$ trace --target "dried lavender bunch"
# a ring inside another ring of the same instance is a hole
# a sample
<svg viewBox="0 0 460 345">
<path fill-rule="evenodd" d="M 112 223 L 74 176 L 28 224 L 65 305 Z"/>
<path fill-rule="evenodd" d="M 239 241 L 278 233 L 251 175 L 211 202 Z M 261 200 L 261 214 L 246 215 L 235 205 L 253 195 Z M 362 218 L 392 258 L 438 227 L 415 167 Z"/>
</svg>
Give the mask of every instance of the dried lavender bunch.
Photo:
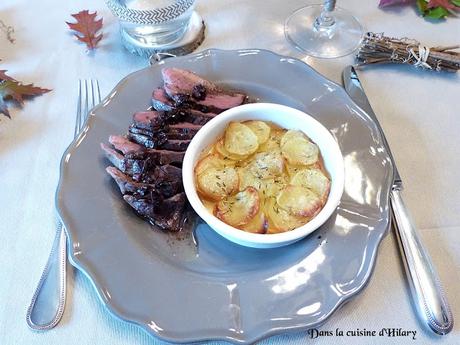
<svg viewBox="0 0 460 345">
<path fill-rule="evenodd" d="M 377 34 L 376 33 L 368 32 L 365 37 L 361 46 L 358 51 L 356 58 L 360 66 L 365 65 L 387 63 L 395 63 L 410 64 L 420 68 L 440 71 L 457 72 L 460 68 L 460 53 L 453 51 L 460 48 L 460 45 L 441 47 L 428 47 L 424 46 L 414 39 L 404 38 L 399 39 L 385 36 L 381 33 Z"/>
</svg>

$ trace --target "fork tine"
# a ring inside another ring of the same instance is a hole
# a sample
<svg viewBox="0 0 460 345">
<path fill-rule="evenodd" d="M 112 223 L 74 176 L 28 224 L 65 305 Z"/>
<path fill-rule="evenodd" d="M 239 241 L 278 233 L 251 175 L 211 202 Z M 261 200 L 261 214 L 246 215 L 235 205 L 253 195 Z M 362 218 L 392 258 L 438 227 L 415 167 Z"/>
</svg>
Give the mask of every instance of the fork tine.
<svg viewBox="0 0 460 345">
<path fill-rule="evenodd" d="M 97 103 L 99 104 L 101 101 L 101 96 L 99 84 L 97 78 L 96 80 L 97 96 Z"/>
<path fill-rule="evenodd" d="M 81 130 L 89 114 L 89 111 L 97 105 L 101 101 L 101 97 L 99 85 L 98 81 L 95 79 L 87 79 L 83 80 L 79 79 L 79 91 L 78 96 L 79 100 L 77 108 L 77 118 L 75 128 L 74 135 L 77 136 Z"/>
<path fill-rule="evenodd" d="M 86 94 L 86 110 L 82 117 L 81 130 L 83 127 L 83 125 L 87 118 L 89 114 L 89 111 L 92 109 L 93 105 L 93 98 L 92 93 L 93 95 L 92 79 L 87 79 L 86 81 L 87 85 Z"/>
<path fill-rule="evenodd" d="M 83 109 L 81 115 L 79 125 L 79 132 L 81 131 L 84 121 L 85 121 L 88 107 L 88 86 L 87 79 L 84 79 L 83 84 L 82 101 L 82 105 Z"/>
<path fill-rule="evenodd" d="M 89 84 L 87 79 L 85 79 L 85 106 L 83 115 L 83 119 L 82 123 L 85 120 L 89 111 L 89 104 L 88 100 L 89 96 L 88 87 L 89 89 Z M 80 129 L 82 125 L 83 124 L 80 124 Z"/>
<path fill-rule="evenodd" d="M 82 93 L 82 82 L 80 78 L 78 85 L 78 96 L 77 111 L 75 124 L 74 131 L 74 137 L 76 137 L 78 135 L 80 127 L 81 117 L 81 113 Z"/>
<path fill-rule="evenodd" d="M 95 88 L 95 80 L 91 79 L 91 109 L 95 107 L 96 103 Z"/>
</svg>

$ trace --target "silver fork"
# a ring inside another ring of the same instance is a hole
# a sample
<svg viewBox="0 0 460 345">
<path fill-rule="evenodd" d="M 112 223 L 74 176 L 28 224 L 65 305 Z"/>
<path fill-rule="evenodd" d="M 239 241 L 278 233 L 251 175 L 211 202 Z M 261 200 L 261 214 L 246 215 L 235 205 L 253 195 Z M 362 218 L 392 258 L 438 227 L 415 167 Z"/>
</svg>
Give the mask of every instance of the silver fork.
<svg viewBox="0 0 460 345">
<path fill-rule="evenodd" d="M 67 235 L 62 223 L 57 219 L 57 229 L 52 248 L 47 262 L 34 293 L 26 315 L 26 320 L 29 327 L 34 330 L 41 331 L 52 329 L 58 324 L 62 317 L 64 311 L 66 299 L 67 253 Z M 88 116 L 89 111 L 97 104 L 101 102 L 99 84 L 97 80 L 79 80 L 78 87 L 78 98 L 76 118 L 74 133 L 74 140 L 79 134 Z"/>
</svg>

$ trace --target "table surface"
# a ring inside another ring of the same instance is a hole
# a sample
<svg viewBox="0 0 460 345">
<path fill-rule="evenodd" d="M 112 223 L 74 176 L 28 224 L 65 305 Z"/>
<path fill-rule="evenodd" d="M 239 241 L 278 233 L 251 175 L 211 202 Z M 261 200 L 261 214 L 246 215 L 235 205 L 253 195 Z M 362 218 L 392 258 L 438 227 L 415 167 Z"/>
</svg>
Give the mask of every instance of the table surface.
<svg viewBox="0 0 460 345">
<path fill-rule="evenodd" d="M 0 117 L 0 174 L 1 178 L 0 247 L 2 262 L 0 266 L 0 344 L 162 344 L 137 327 L 115 319 L 104 308 L 88 280 L 79 272 L 72 270 L 68 282 L 68 301 L 62 322 L 54 329 L 46 333 L 35 333 L 26 328 L 25 312 L 47 259 L 55 231 L 54 193 L 58 178 L 59 161 L 73 134 L 77 79 L 90 77 L 99 79 L 104 95 L 124 76 L 147 65 L 146 61 L 126 52 L 120 44 L 117 21 L 101 1 L 80 0 L 69 2 L 53 1 L 1 0 L 0 19 L 15 28 L 16 44 L 11 44 L 0 34 L 0 69 L 7 69 L 15 78 L 53 89 L 50 93 L 26 103 L 23 109 L 12 108 L 12 120 Z M 442 74 L 420 71 L 408 66 L 381 66 L 368 69 L 360 73 L 365 89 L 386 133 L 406 187 L 405 198 L 441 278 L 457 322 L 450 334 L 443 337 L 435 336 L 426 331 L 416 319 L 393 232 L 386 236 L 380 248 L 374 273 L 366 289 L 334 314 L 319 330 L 325 331 L 394 328 L 417 331 L 416 338 L 321 337 L 311 340 L 305 332 L 278 336 L 260 342 L 266 344 L 408 344 L 460 344 L 460 274 L 460 191 L 458 187 L 460 132 L 458 98 L 460 94 L 460 74 Z M 199 0 L 197 8 L 207 23 L 207 37 L 200 49 L 215 47 L 224 49 L 263 48 L 302 59 L 330 79 L 339 82 L 342 68 L 353 61 L 351 56 L 332 60 L 307 58 L 287 44 L 283 32 L 283 21 L 290 13 L 309 1 L 241 0 L 229 2 L 220 0 Z M 399 37 L 405 36 L 419 39 L 429 46 L 459 44 L 460 19 L 452 17 L 442 23 L 432 23 L 420 18 L 412 7 L 383 11 L 377 8 L 376 1 L 343 0 L 338 3 L 358 17 L 367 30 Z M 75 42 L 65 23 L 71 14 L 83 9 L 97 10 L 104 19 L 103 40 L 93 55 L 86 55 L 84 46 Z"/>
</svg>

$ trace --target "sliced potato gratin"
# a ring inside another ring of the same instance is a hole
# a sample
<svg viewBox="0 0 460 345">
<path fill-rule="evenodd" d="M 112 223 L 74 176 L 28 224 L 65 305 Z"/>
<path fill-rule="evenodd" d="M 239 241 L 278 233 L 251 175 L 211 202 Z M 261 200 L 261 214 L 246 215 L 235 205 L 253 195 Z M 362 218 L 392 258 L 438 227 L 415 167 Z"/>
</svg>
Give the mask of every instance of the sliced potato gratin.
<svg viewBox="0 0 460 345">
<path fill-rule="evenodd" d="M 319 148 L 301 131 L 283 129 L 269 122 L 259 121 L 246 121 L 244 122 L 231 122 L 227 127 L 224 134 L 213 146 L 208 149 L 198 162 L 194 169 L 197 191 L 205 207 L 215 216 L 224 222 L 238 229 L 252 233 L 269 234 L 289 231 L 304 225 L 320 212 L 327 200 L 330 188 L 330 179 L 324 167 Z"/>
</svg>

